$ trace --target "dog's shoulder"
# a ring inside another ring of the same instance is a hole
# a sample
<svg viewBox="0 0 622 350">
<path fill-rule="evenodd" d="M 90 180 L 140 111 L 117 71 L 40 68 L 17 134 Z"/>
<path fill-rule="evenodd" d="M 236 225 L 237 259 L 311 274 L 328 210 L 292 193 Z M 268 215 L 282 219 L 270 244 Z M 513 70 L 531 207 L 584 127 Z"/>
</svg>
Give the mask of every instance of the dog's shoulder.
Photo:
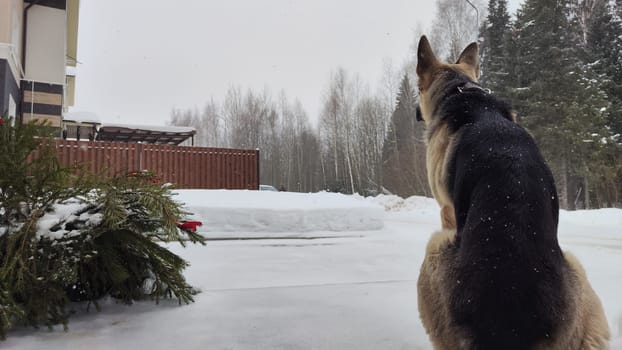
<svg viewBox="0 0 622 350">
<path fill-rule="evenodd" d="M 492 124 L 510 122 L 516 126 L 515 120 L 510 105 L 506 102 L 489 93 L 483 93 L 476 91 L 474 92 L 468 92 L 452 95 L 444 101 L 441 112 L 441 119 L 455 132 L 459 131 L 463 126 L 478 123 L 478 126 L 484 126 L 488 124 Z"/>
<path fill-rule="evenodd" d="M 453 148 L 451 152 L 451 159 L 448 163 L 447 182 L 448 190 L 454 194 L 454 201 L 458 191 L 470 191 L 489 180 L 488 186 L 505 187 L 504 190 L 513 191 L 524 189 L 529 190 L 526 186 L 535 184 L 522 181 L 521 178 L 537 177 L 546 194 L 533 194 L 551 197 L 555 192 L 554 180 L 534 139 L 524 128 L 515 122 L 509 105 L 489 94 L 475 93 L 471 94 L 461 94 L 449 99 L 443 109 L 443 120 L 454 136 Z M 491 188 L 485 187 L 484 192 Z"/>
<path fill-rule="evenodd" d="M 538 226 L 545 226 L 552 235 L 556 232 L 559 206 L 553 177 L 535 141 L 525 129 L 513 121 L 508 108 L 496 108 L 493 104 L 476 105 L 471 101 L 467 112 L 462 115 L 463 120 L 457 132 L 458 136 L 453 150 L 452 159 L 449 163 L 447 184 L 456 208 L 457 227 L 462 227 L 467 211 L 480 210 L 484 213 L 490 210 L 501 213 L 509 220 L 516 216 L 527 215 L 524 211 L 540 211 L 545 216 L 540 216 Z"/>
</svg>

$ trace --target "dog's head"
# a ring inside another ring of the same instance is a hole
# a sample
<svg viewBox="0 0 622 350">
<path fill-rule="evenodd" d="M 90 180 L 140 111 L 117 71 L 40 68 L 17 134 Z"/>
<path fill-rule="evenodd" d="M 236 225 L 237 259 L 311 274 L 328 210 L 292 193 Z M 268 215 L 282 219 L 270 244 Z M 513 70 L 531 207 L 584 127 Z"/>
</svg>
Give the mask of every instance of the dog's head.
<svg viewBox="0 0 622 350">
<path fill-rule="evenodd" d="M 417 112 L 417 119 L 423 119 L 428 126 L 432 121 L 435 110 L 448 87 L 451 81 L 455 81 L 457 76 L 458 78 L 465 81 L 477 82 L 479 75 L 479 55 L 477 43 L 472 43 L 467 46 L 461 54 L 455 64 L 447 64 L 438 60 L 435 55 L 426 36 L 422 36 L 419 42 L 417 56 L 418 59 L 416 71 L 418 76 L 419 104 Z"/>
</svg>

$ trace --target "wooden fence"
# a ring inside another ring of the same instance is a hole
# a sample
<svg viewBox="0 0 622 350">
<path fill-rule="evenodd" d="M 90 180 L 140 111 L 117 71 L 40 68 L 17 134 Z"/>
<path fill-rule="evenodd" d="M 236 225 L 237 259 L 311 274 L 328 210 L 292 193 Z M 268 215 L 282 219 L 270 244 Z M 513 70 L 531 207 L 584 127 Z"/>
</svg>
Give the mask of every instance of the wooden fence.
<svg viewBox="0 0 622 350">
<path fill-rule="evenodd" d="M 79 141 L 57 140 L 56 145 L 58 157 L 61 163 L 67 166 L 80 164 L 92 173 L 108 176 L 124 174 L 131 172 L 147 170 L 152 171 L 162 182 L 175 184 L 177 188 L 210 189 L 259 189 L 259 150 L 250 150 L 195 147 L 149 144 L 91 141 Z"/>
</svg>

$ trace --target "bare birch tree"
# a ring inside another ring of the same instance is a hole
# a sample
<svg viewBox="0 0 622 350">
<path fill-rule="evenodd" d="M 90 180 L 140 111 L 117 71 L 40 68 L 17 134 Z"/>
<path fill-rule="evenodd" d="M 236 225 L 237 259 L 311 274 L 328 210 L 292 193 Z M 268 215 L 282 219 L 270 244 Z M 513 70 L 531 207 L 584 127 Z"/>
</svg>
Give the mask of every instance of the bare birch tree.
<svg viewBox="0 0 622 350">
<path fill-rule="evenodd" d="M 465 0 L 436 0 L 436 16 L 433 22 L 430 38 L 432 45 L 437 51 L 437 56 L 451 62 L 455 62 L 459 56 L 461 52 L 470 42 L 477 41 L 479 29 L 479 21 L 483 21 L 486 16 L 487 8 L 482 0 L 471 0 L 478 12 Z"/>
</svg>

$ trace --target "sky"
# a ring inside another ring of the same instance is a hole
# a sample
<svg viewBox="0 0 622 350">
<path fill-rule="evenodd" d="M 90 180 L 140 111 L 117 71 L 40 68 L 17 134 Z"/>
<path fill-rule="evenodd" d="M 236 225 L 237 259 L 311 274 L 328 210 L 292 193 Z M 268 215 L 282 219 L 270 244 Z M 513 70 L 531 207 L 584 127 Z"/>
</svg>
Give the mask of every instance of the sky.
<svg viewBox="0 0 622 350">
<path fill-rule="evenodd" d="M 268 89 L 275 98 L 283 89 L 290 101 L 298 98 L 313 121 L 319 113 L 322 93 L 327 85 L 332 71 L 339 67 L 359 75 L 362 80 L 373 85 L 380 80 L 385 60 L 391 60 L 396 67 L 408 60 L 419 27 L 425 29 L 431 24 L 435 10 L 434 0 L 183 0 L 176 1 L 117 0 L 81 0 L 75 104 L 69 111 L 94 113 L 102 122 L 115 123 L 165 125 L 173 109 L 201 108 L 211 99 L 222 102 L 227 91 L 232 86 L 259 91 Z M 513 0 L 509 7 L 514 10 L 519 0 Z"/>
</svg>

